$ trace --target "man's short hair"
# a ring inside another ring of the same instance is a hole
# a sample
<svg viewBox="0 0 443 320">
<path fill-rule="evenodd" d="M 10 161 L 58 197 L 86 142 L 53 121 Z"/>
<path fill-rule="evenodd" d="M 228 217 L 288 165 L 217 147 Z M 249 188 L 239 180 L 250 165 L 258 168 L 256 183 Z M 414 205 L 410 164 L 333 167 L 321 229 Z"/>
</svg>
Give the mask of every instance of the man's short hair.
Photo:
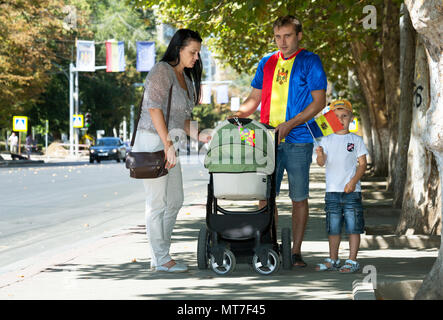
<svg viewBox="0 0 443 320">
<path fill-rule="evenodd" d="M 273 25 L 273 29 L 277 28 L 275 27 L 279 28 L 286 25 L 293 25 L 296 32 L 296 34 L 297 34 L 302 31 L 302 25 L 299 19 L 292 15 L 286 15 L 288 16 L 283 16 L 278 18 L 274 23 Z"/>
</svg>

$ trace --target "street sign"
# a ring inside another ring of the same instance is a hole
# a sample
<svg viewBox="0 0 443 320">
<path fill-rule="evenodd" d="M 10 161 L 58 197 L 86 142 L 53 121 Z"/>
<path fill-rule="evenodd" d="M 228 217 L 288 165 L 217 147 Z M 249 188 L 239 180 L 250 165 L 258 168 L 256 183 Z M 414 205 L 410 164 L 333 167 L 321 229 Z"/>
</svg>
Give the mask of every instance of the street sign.
<svg viewBox="0 0 443 320">
<path fill-rule="evenodd" d="M 83 115 L 79 114 L 74 114 L 73 117 L 73 127 L 76 128 L 83 128 Z"/>
<path fill-rule="evenodd" d="M 26 132 L 27 130 L 27 126 L 28 118 L 24 116 L 14 116 L 13 119 L 13 131 L 22 132 Z"/>
</svg>

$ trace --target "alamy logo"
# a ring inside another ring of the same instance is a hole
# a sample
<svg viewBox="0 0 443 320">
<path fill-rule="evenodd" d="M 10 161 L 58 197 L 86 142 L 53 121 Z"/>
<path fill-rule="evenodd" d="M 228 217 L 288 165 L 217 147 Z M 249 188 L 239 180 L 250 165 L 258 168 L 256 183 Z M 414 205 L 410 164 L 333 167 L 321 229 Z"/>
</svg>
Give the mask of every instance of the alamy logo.
<svg viewBox="0 0 443 320">
<path fill-rule="evenodd" d="M 372 284 L 373 289 L 377 289 L 377 271 L 375 266 L 371 265 L 365 265 L 362 271 L 363 274 L 369 274 L 363 278 L 363 283 Z"/>
<path fill-rule="evenodd" d="M 362 21 L 364 30 L 365 29 L 376 29 L 377 25 L 377 11 L 375 6 L 373 5 L 366 5 L 363 9 L 363 13 L 368 15 L 364 17 Z"/>
</svg>

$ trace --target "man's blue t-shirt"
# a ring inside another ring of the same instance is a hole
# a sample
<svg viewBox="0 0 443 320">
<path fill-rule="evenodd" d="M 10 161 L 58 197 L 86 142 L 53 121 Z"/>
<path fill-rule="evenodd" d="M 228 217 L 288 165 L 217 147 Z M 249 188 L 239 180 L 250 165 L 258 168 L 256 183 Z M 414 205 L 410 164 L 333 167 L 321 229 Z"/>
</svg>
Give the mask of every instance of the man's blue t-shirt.
<svg viewBox="0 0 443 320">
<path fill-rule="evenodd" d="M 287 96 L 285 121 L 289 120 L 304 110 L 313 100 L 311 91 L 318 90 L 326 90 L 327 86 L 327 79 L 319 56 L 306 50 L 302 49 L 292 56 L 286 59 L 283 58 L 279 51 L 269 54 L 262 58 L 259 64 L 254 78 L 251 84 L 252 87 L 262 90 L 261 121 L 268 124 L 272 106 L 271 99 L 273 91 L 275 92 L 278 85 L 277 80 L 281 84 L 285 74 L 290 73 Z M 284 142 L 293 143 L 312 143 L 313 139 L 304 123 L 292 129 L 286 138 Z M 280 59 L 288 60 L 287 59 L 294 59 L 291 70 L 277 69 Z M 313 122 L 312 118 L 308 123 Z M 276 99 L 272 99 L 275 103 Z M 274 106 L 274 108 L 282 106 Z"/>
</svg>

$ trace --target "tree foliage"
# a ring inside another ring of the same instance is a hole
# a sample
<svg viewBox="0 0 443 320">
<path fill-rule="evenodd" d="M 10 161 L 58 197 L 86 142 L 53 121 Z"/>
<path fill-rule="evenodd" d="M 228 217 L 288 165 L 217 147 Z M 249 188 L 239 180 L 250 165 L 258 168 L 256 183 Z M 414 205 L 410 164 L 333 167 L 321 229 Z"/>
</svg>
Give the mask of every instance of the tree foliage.
<svg viewBox="0 0 443 320">
<path fill-rule="evenodd" d="M 379 5 L 383 0 L 367 1 L 334 1 L 324 0 L 310 1 L 306 0 L 294 2 L 262 0 L 218 1 L 206 1 L 192 0 L 188 1 L 174 0 L 139 0 L 135 2 L 138 6 L 155 7 L 157 13 L 163 21 L 178 27 L 186 27 L 197 30 L 204 36 L 208 38 L 208 44 L 211 50 L 216 53 L 220 60 L 231 66 L 239 72 L 254 73 L 259 60 L 265 54 L 277 49 L 274 43 L 272 26 L 274 21 L 280 16 L 290 14 L 296 15 L 301 21 L 303 25 L 303 35 L 302 46 L 318 54 L 321 58 L 328 75 L 328 79 L 335 84 L 337 91 L 346 87 L 347 81 L 347 71 L 354 63 L 350 49 L 350 42 L 379 32 L 363 28 L 362 21 L 365 16 L 362 9 L 367 5 Z M 377 53 L 380 48 L 380 42 L 376 42 L 373 48 L 365 53 L 365 58 Z"/>
<path fill-rule="evenodd" d="M 94 132 L 99 129 L 104 129 L 107 135 L 112 134 L 112 128 L 118 128 L 124 117 L 129 120 L 130 105 L 136 105 L 140 96 L 135 94 L 134 84 L 143 82 L 146 73 L 136 72 L 136 41 L 154 40 L 155 27 L 153 13 L 136 10 L 125 2 L 116 0 L 96 1 L 89 1 L 91 10 L 91 22 L 90 29 L 92 33 L 92 37 L 96 42 L 96 65 L 106 65 L 106 54 L 105 41 L 111 39 L 125 42 L 125 54 L 126 68 L 125 72 L 117 72 L 109 73 L 104 70 L 99 70 L 93 73 L 80 73 L 80 79 L 79 83 L 80 91 L 81 109 L 83 113 L 88 112 L 92 113 L 92 125 L 90 129 Z"/>
<path fill-rule="evenodd" d="M 62 22 L 62 4 L 55 0 L 28 0 L 18 1 L 9 0 L 0 2 L 0 116 L 1 126 L 5 125 L 12 111 L 16 113 L 23 112 L 24 108 L 36 102 L 50 79 L 49 72 L 52 68 L 52 61 L 58 61 L 54 50 L 57 46 L 57 40 L 61 39 L 63 33 Z"/>
<path fill-rule="evenodd" d="M 390 130 L 397 130 L 397 125 L 391 122 L 398 107 L 390 97 L 398 94 L 398 74 L 391 71 L 399 69 L 399 51 L 388 57 L 387 50 L 395 41 L 395 36 L 390 37 L 390 33 L 395 31 L 391 24 L 396 24 L 398 34 L 398 15 L 400 0 L 342 1 L 319 0 L 283 1 L 268 1 L 246 0 L 231 1 L 223 0 L 218 1 L 144 0 L 137 0 L 137 6 L 156 7 L 156 12 L 163 21 L 178 27 L 186 27 L 197 30 L 207 37 L 210 49 L 217 54 L 218 58 L 238 71 L 253 74 L 260 59 L 265 54 L 277 49 L 273 41 L 273 22 L 280 16 L 291 14 L 299 18 L 303 26 L 303 38 L 300 46 L 319 55 L 321 59 L 329 81 L 333 88 L 332 98 L 346 97 L 351 100 L 357 111 L 364 108 L 367 131 L 365 135 L 368 141 L 374 172 L 385 176 L 388 172 L 388 163 L 390 146 L 395 144 L 396 135 L 392 135 Z M 349 89 L 349 71 L 355 71 L 359 84 L 358 91 L 363 93 L 363 99 L 353 99 L 357 95 Z M 396 12 L 395 18 L 389 16 Z"/>
<path fill-rule="evenodd" d="M 135 70 L 136 60 L 136 41 L 141 40 L 153 41 L 155 34 L 155 21 L 151 11 L 136 9 L 128 2 L 113 0 L 98 1 L 88 0 L 35 0 L 14 1 L 0 1 L 0 79 L 0 127 L 11 129 L 12 115 L 25 115 L 29 117 L 31 126 L 36 128 L 38 133 L 43 133 L 45 121 L 49 120 L 50 133 L 56 138 L 60 138 L 62 132 L 69 133 L 69 64 L 76 61 L 76 40 L 94 40 L 96 45 L 96 66 L 106 65 L 106 57 L 105 40 L 114 39 L 125 42 L 126 71 L 119 73 L 107 73 L 104 69 L 93 72 L 79 72 L 80 113 L 92 112 L 92 131 L 104 129 L 107 134 L 112 134 L 112 128 L 117 128 L 125 116 L 128 120 L 132 103 L 136 106 L 141 94 L 133 85 L 144 80 L 146 73 L 140 73 Z M 162 51 L 163 47 L 159 45 L 157 51 Z"/>
<path fill-rule="evenodd" d="M 29 116 L 30 125 L 36 129 L 36 133 L 40 134 L 44 134 L 45 130 L 45 121 L 49 120 L 49 128 L 51 135 L 56 139 L 60 139 L 62 132 L 69 132 L 69 63 L 76 60 L 75 44 L 76 38 L 88 38 L 92 37 L 92 33 L 89 27 L 91 10 L 86 0 L 65 0 L 59 17 L 62 22 L 62 28 L 59 35 L 54 35 L 52 40 L 56 45 L 52 48 L 55 57 L 51 59 L 51 68 L 47 71 L 49 79 L 42 92 L 34 98 L 35 102 L 31 101 L 23 111 L 23 115 Z"/>
</svg>

